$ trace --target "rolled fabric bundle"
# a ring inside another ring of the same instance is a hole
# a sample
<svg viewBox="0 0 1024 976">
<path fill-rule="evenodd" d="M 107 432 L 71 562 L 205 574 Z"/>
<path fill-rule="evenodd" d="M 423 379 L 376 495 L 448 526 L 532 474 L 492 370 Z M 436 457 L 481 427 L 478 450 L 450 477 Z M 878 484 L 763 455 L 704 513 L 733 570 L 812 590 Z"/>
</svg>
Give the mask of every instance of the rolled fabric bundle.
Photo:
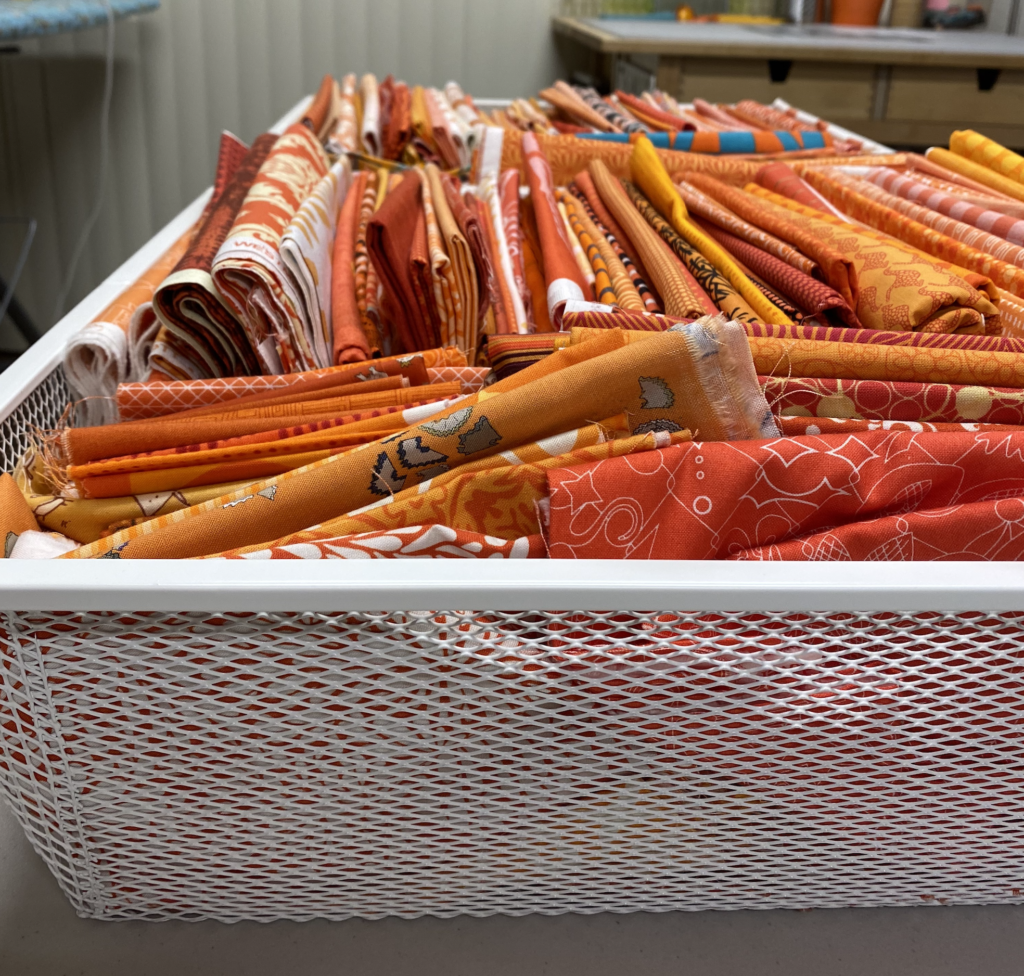
<svg viewBox="0 0 1024 976">
<path fill-rule="evenodd" d="M 486 121 L 474 104 L 472 98 L 467 95 L 456 81 L 451 80 L 446 83 L 443 90 L 445 95 L 453 109 L 466 126 L 470 127 Z"/>
<path fill-rule="evenodd" d="M 826 132 L 811 131 L 799 132 L 778 131 L 774 132 L 743 130 L 737 131 L 704 132 L 698 131 L 651 132 L 647 136 L 655 147 L 665 150 L 710 154 L 756 154 L 789 152 L 810 149 L 827 149 L 832 145 L 831 136 Z M 599 132 L 595 133 L 577 133 L 575 137 L 581 140 L 597 140 L 628 144 L 637 136 L 627 133 Z"/>
<path fill-rule="evenodd" d="M 945 169 L 969 178 L 973 181 L 988 187 L 1019 201 L 1024 202 L 1024 185 L 967 158 L 941 148 L 934 147 L 927 150 L 925 158 L 929 161 L 937 164 Z"/>
<path fill-rule="evenodd" d="M 299 327 L 294 330 L 295 345 L 301 352 L 301 361 L 306 368 L 324 368 L 333 364 L 332 291 L 332 259 L 340 203 L 347 195 L 351 180 L 351 166 L 346 156 L 333 166 L 302 203 L 282 234 L 280 246 L 281 258 L 297 286 L 299 301 L 296 307 Z"/>
<path fill-rule="evenodd" d="M 1024 158 L 991 139 L 973 130 L 957 130 L 952 133 L 949 140 L 950 151 L 985 166 L 991 170 L 1020 184 L 1024 184 Z"/>
<path fill-rule="evenodd" d="M 980 352 L 1024 353 L 1024 341 L 1018 338 L 979 334 L 959 334 L 924 332 L 903 332 L 806 324 L 774 325 L 763 323 L 750 323 L 743 326 L 748 335 L 779 338 L 890 345 L 908 348 L 956 349 Z"/>
<path fill-rule="evenodd" d="M 501 173 L 498 185 L 498 196 L 500 203 L 502 224 L 511 264 L 512 273 L 524 310 L 526 324 L 533 324 L 532 297 L 526 279 L 523 255 L 522 235 L 519 218 L 519 171 L 509 169 Z"/>
<path fill-rule="evenodd" d="M 604 204 L 587 169 L 575 174 L 573 183 L 577 186 L 593 212 L 595 219 L 602 227 L 603 231 L 616 241 L 620 249 L 625 251 L 637 272 L 645 281 L 650 281 L 637 250 Z"/>
<path fill-rule="evenodd" d="M 472 251 L 449 204 L 441 173 L 435 165 L 429 163 L 424 172 L 430 185 L 432 203 L 437 216 L 438 226 L 443 239 L 459 299 L 449 337 L 444 342 L 468 352 L 470 332 L 475 332 L 479 302 L 479 288 Z"/>
<path fill-rule="evenodd" d="M 527 167 L 527 176 L 542 253 L 545 280 L 547 285 L 547 310 L 554 328 L 559 329 L 561 311 L 566 301 L 583 299 L 589 292 L 588 284 L 579 271 L 563 221 L 557 207 L 551 169 L 532 132 L 523 135 L 522 145 Z"/>
<path fill-rule="evenodd" d="M 705 303 L 683 275 L 667 245 L 639 213 L 620 184 L 598 159 L 591 164 L 590 175 L 602 200 L 637 248 L 664 302 L 666 314 L 695 320 L 705 314 Z"/>
<path fill-rule="evenodd" d="M 460 191 L 457 181 L 448 176 L 439 175 L 445 194 L 445 198 L 472 254 L 478 286 L 477 295 L 478 300 L 476 320 L 467 320 L 467 350 L 475 348 L 479 329 L 489 308 L 500 303 L 495 270 L 492 261 L 486 235 L 475 207 L 469 207 Z"/>
<path fill-rule="evenodd" d="M 577 267 L 588 285 L 586 299 L 589 300 L 595 297 L 596 276 L 592 267 L 577 236 L 574 232 L 562 196 L 561 188 L 556 188 L 556 203 Z"/>
<path fill-rule="evenodd" d="M 757 316 L 766 321 L 784 323 L 790 321 L 780 310 L 767 301 L 722 249 L 689 220 L 684 202 L 646 137 L 640 137 L 636 142 L 631 167 L 634 180 L 647 195 L 655 207 L 668 221 L 676 232 L 705 258 Z M 737 308 L 738 313 L 745 314 L 744 309 Z M 730 302 L 730 307 L 736 307 L 736 302 Z"/>
<path fill-rule="evenodd" d="M 585 103 L 618 130 L 626 132 L 641 132 L 646 131 L 645 126 L 639 122 L 624 115 L 601 97 L 593 87 L 575 86 L 574 90 Z"/>
<path fill-rule="evenodd" d="M 457 344 L 456 337 L 464 328 L 464 298 L 462 292 L 462 279 L 447 251 L 440 220 L 439 208 L 448 209 L 442 189 L 439 200 L 435 200 L 432 182 L 424 172 L 422 196 L 433 301 L 439 320 L 441 346 Z"/>
<path fill-rule="evenodd" d="M 861 299 L 855 307 L 859 320 L 867 327 L 948 332 L 998 331 L 997 289 L 984 273 L 965 270 L 963 263 L 929 256 L 927 251 L 869 227 L 860 227 L 804 207 L 794 201 L 777 196 L 759 186 L 751 185 L 748 189 L 768 206 L 785 214 L 792 223 L 811 231 L 818 239 L 828 242 L 852 260 L 857 269 Z M 884 207 L 890 217 L 914 223 Z M 950 245 L 959 243 L 945 238 Z M 917 223 L 922 231 L 930 230 Z"/>
<path fill-rule="evenodd" d="M 380 117 L 379 126 L 381 145 L 381 158 L 385 154 L 387 147 L 388 129 L 391 121 L 395 84 L 394 76 L 390 72 L 378 87 L 378 96 Z"/>
<path fill-rule="evenodd" d="M 694 98 L 693 103 L 694 110 L 699 114 L 715 124 L 720 129 L 731 131 L 749 131 L 752 127 L 741 123 L 724 111 L 702 99 Z M 756 129 L 763 129 L 763 126 L 755 126 Z"/>
<path fill-rule="evenodd" d="M 742 219 L 692 184 L 684 181 L 677 184 L 684 201 L 690 211 L 707 222 L 715 225 L 723 231 L 779 259 L 809 277 L 816 269 L 815 262 L 790 245 L 771 234 Z"/>
<path fill-rule="evenodd" d="M 327 140 L 326 147 L 333 155 L 358 151 L 359 141 L 358 117 L 355 103 L 357 87 L 356 74 L 346 74 L 335 94 L 337 104 L 335 125 Z"/>
<path fill-rule="evenodd" d="M 324 74 L 317 92 L 306 111 L 301 123 L 307 127 L 322 143 L 333 129 L 336 120 L 335 79 L 329 74 Z"/>
<path fill-rule="evenodd" d="M 327 160 L 321 144 L 305 125 L 292 125 L 275 144 L 259 171 L 226 238 L 213 261 L 212 276 L 218 290 L 242 324 L 264 372 L 292 372 L 307 364 L 296 341 L 297 328 L 302 328 L 298 310 L 300 298 L 280 255 L 281 236 L 301 204 L 328 172 Z"/>
<path fill-rule="evenodd" d="M 755 181 L 767 189 L 825 213 L 833 212 L 825 201 L 787 164 L 778 161 L 765 165 L 756 176 Z"/>
<path fill-rule="evenodd" d="M 229 233 L 254 181 L 278 139 L 276 135 L 267 133 L 258 137 L 239 164 L 187 250 L 173 270 L 160 284 L 153 297 L 154 310 L 162 326 L 173 336 L 174 346 L 197 366 L 189 371 L 193 378 L 253 374 L 261 372 L 260 362 L 239 319 L 223 299 L 213 280 L 212 271 L 215 257 Z M 163 360 L 155 349 L 150 361 L 150 368 L 166 366 L 166 352 Z"/>
<path fill-rule="evenodd" d="M 374 75 L 369 73 L 362 76 L 359 88 L 362 104 L 362 119 L 360 131 L 360 137 L 362 145 L 368 154 L 380 158 L 382 147 L 379 88 L 378 81 Z"/>
<path fill-rule="evenodd" d="M 434 136 L 427 105 L 425 89 L 421 86 L 415 86 L 411 91 L 410 114 L 411 138 L 410 145 L 423 162 L 436 164 L 442 160 Z"/>
<path fill-rule="evenodd" d="M 420 320 L 426 325 L 426 332 L 415 334 L 415 345 L 407 348 L 410 352 L 415 349 L 438 345 L 440 341 L 442 309 L 438 307 L 433 296 L 433 287 L 426 221 L 426 204 L 424 197 L 428 189 L 427 183 L 420 173 L 420 205 L 415 215 L 415 227 L 409 257 L 409 275 L 415 299 L 420 311 Z"/>
<path fill-rule="evenodd" d="M 404 351 L 411 352 L 423 347 L 421 340 L 431 332 L 423 316 L 412 279 L 410 257 L 421 214 L 421 177 L 417 171 L 411 170 L 387 196 L 380 208 L 369 220 L 367 232 L 367 244 L 369 255 L 392 306 L 398 338 Z"/>
<path fill-rule="evenodd" d="M 615 304 L 623 309 L 641 312 L 646 310 L 645 304 L 622 262 L 600 228 L 595 224 L 582 200 L 577 198 L 573 214 L 580 224 L 583 231 L 596 248 L 609 276 Z M 584 234 L 579 234 L 582 242 Z"/>
<path fill-rule="evenodd" d="M 954 197 L 971 205 L 1019 220 L 1024 219 L 1024 204 L 1016 201 L 984 186 L 978 188 L 933 175 L 929 172 L 914 168 L 908 175 L 915 183 Z M 955 175 L 935 165 L 934 169 L 948 176 Z"/>
<path fill-rule="evenodd" d="M 401 158 L 403 150 L 410 140 L 412 132 L 411 119 L 411 95 L 409 87 L 403 82 L 398 82 L 394 84 L 390 117 L 384 137 L 383 155 L 385 159 L 396 160 Z"/>
<path fill-rule="evenodd" d="M 926 254 L 989 278 L 998 286 L 1024 298 L 1024 274 L 1021 270 L 971 246 L 958 241 L 867 197 L 819 172 L 812 172 L 807 174 L 810 182 L 845 212 L 881 232 L 892 236 Z M 759 188 L 763 194 L 769 192 Z"/>
<path fill-rule="evenodd" d="M 680 131 L 693 128 L 693 124 L 681 117 L 665 111 L 640 99 L 633 95 L 622 91 L 616 91 L 615 95 L 618 101 L 650 129 L 657 131 Z"/>
<path fill-rule="evenodd" d="M 363 329 L 356 297 L 355 270 L 355 248 L 359 210 L 365 197 L 369 174 L 363 170 L 355 176 L 346 194 L 338 217 L 337 228 L 332 254 L 332 270 L 330 290 L 331 316 L 331 362 L 335 365 L 368 360 L 371 354 L 370 346 Z"/>
<path fill-rule="evenodd" d="M 966 200 L 955 190 L 955 184 L 947 184 L 954 190 L 942 189 L 926 184 L 919 178 L 912 178 L 891 170 L 877 169 L 864 174 L 865 179 L 870 180 L 886 191 L 955 219 L 966 223 L 1018 245 L 1024 245 L 1024 219 L 1007 215 Z"/>
<path fill-rule="evenodd" d="M 539 92 L 539 96 L 583 125 L 591 127 L 601 132 L 619 132 L 618 128 L 601 114 L 591 108 L 577 92 L 563 82 L 558 82 L 555 86 L 544 89 Z"/>
<path fill-rule="evenodd" d="M 428 109 L 434 129 L 434 137 L 447 163 L 448 159 L 454 156 L 454 163 L 449 163 L 451 168 L 464 169 L 469 167 L 471 160 L 471 150 L 469 144 L 469 131 L 462 121 L 453 110 L 443 92 L 433 88 L 428 91 Z"/>
<path fill-rule="evenodd" d="M 966 222 L 942 214 L 936 210 L 888 192 L 876 183 L 832 169 L 820 171 L 819 178 L 832 180 L 851 191 L 867 198 L 953 239 L 976 249 L 1018 268 L 1024 268 L 1024 248 Z"/>
<path fill-rule="evenodd" d="M 565 210 L 571 231 L 576 238 L 588 261 L 595 279 L 593 286 L 597 302 L 613 306 L 617 301 L 608 268 L 594 239 L 583 224 L 573 197 L 566 191 L 559 189 L 559 199 L 561 207 Z"/>
<path fill-rule="evenodd" d="M 860 323 L 856 315 L 843 296 L 826 284 L 817 280 L 766 252 L 708 222 L 703 222 L 703 229 L 752 271 L 807 313 L 813 315 L 834 310 L 848 326 L 859 328 Z"/>
<path fill-rule="evenodd" d="M 185 253 L 193 233 L 191 228 L 177 240 L 139 279 L 126 289 L 88 324 L 72 336 L 65 347 L 63 363 L 65 374 L 72 388 L 83 398 L 84 419 L 89 423 L 113 422 L 118 417 L 114 399 L 119 384 L 129 379 L 129 331 L 133 317 L 140 306 L 151 301 L 156 289 Z"/>
<path fill-rule="evenodd" d="M 536 145 L 547 159 L 555 185 L 569 185 L 580 171 L 587 170 L 592 159 L 601 159 L 616 178 L 630 178 L 629 163 L 633 147 L 629 144 L 583 139 L 561 135 L 553 136 L 539 133 L 534 135 Z M 677 152 L 656 147 L 656 151 L 673 180 L 688 179 L 690 173 L 700 173 L 712 176 L 731 185 L 742 186 L 753 180 L 765 161 Z M 525 179 L 526 169 L 522 146 L 525 134 L 508 132 L 503 143 L 502 169 L 517 167 Z"/>
</svg>

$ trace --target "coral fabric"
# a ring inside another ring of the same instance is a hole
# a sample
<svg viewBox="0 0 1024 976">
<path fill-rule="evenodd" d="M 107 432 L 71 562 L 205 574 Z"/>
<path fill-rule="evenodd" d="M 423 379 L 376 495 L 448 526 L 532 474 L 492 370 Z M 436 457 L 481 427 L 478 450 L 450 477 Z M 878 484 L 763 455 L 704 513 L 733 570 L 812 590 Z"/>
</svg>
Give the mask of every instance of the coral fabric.
<svg viewBox="0 0 1024 976">
<path fill-rule="evenodd" d="M 355 247 L 359 209 L 366 191 L 368 174 L 360 171 L 349 188 L 339 214 L 332 261 L 331 304 L 332 342 L 331 358 L 334 365 L 365 361 L 370 358 L 371 350 L 362 326 L 356 296 L 355 271 Z"/>
<path fill-rule="evenodd" d="M 533 134 L 527 133 L 523 135 L 522 148 L 526 172 L 541 248 L 547 292 L 547 309 L 552 322 L 557 328 L 561 310 L 567 300 L 582 300 L 589 292 L 588 284 L 577 266 L 567 234 L 556 203 L 551 169 Z"/>
<path fill-rule="evenodd" d="M 1017 245 L 1024 245 L 1024 220 L 1004 213 L 975 204 L 965 199 L 959 191 L 964 188 L 941 189 L 924 182 L 920 176 L 910 177 L 895 171 L 883 169 L 873 169 L 865 173 L 865 178 L 875 183 L 884 190 L 943 214 L 981 229 Z"/>
<path fill-rule="evenodd" d="M 212 269 L 216 255 L 227 236 L 252 185 L 278 137 L 271 134 L 263 134 L 257 138 L 239 165 L 220 198 L 211 210 L 185 254 L 155 292 L 153 302 L 160 320 L 184 344 L 194 346 L 209 375 L 222 376 L 260 373 L 259 361 L 239 320 L 222 300 L 213 282 Z"/>
<path fill-rule="evenodd" d="M 704 230 L 753 272 L 786 297 L 790 299 L 804 312 L 813 315 L 827 311 L 834 310 L 848 326 L 859 327 L 860 323 L 852 309 L 837 291 L 763 250 L 707 222 L 701 222 Z"/>
<path fill-rule="evenodd" d="M 251 348 L 256 354 L 265 373 L 293 372 L 302 363 L 293 338 L 295 328 L 300 326 L 296 307 L 299 297 L 279 254 L 282 235 L 301 204 L 328 171 L 325 153 L 317 138 L 306 126 L 299 124 L 290 127 L 277 141 L 259 171 L 212 266 L 212 276 L 218 290 L 245 328 Z"/>
<path fill-rule="evenodd" d="M 849 328 L 814 325 L 796 325 L 782 326 L 756 323 L 744 325 L 744 330 L 751 336 L 773 336 L 783 339 L 825 340 L 835 342 L 875 343 L 905 347 L 925 347 L 1011 353 L 1024 353 L 1024 339 L 989 335 L 916 332 L 894 332 L 882 330 Z M 673 324 L 667 318 L 666 324 Z"/>
<path fill-rule="evenodd" d="M 549 550 L 552 558 L 887 560 L 1016 560 L 1024 557 L 1024 433 L 980 433 L 877 431 L 724 443 L 696 443 L 549 473 L 550 501 Z"/>
<path fill-rule="evenodd" d="M 828 418 L 792 416 L 777 418 L 777 424 L 784 435 L 791 436 L 854 433 L 881 430 L 887 431 L 900 430 L 923 432 L 957 432 L 986 433 L 994 431 L 1009 431 L 1024 432 L 1024 427 L 1017 425 L 968 422 L 930 422 L 899 420 L 865 420 L 849 418 Z"/>
<path fill-rule="evenodd" d="M 816 378 L 758 377 L 766 397 L 777 413 L 799 416 L 940 422 L 976 422 L 1024 425 L 1024 390 L 954 384 Z"/>
<path fill-rule="evenodd" d="M 787 164 L 776 161 L 765 166 L 756 174 L 756 182 L 767 189 L 825 213 L 830 213 L 827 207 L 801 177 Z"/>
<path fill-rule="evenodd" d="M 1003 194 L 1013 199 L 1024 202 L 1024 185 L 974 161 L 939 147 L 932 147 L 924 154 L 927 161 L 936 164 L 946 170 Z"/>
</svg>

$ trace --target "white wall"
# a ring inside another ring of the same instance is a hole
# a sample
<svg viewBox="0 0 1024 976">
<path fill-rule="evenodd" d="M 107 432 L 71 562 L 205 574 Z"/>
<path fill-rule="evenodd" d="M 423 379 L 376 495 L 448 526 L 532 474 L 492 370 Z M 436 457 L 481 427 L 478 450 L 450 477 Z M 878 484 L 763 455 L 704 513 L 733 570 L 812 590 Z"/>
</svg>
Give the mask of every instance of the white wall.
<svg viewBox="0 0 1024 976">
<path fill-rule="evenodd" d="M 102 214 L 78 269 L 67 307 L 79 299 L 211 181 L 219 131 L 229 129 L 249 141 L 316 85 L 324 73 L 373 72 L 382 78 L 390 72 L 409 82 L 439 85 L 454 77 L 478 97 L 532 94 L 558 76 L 550 25 L 554 0 L 165 0 L 159 12 L 117 22 L 115 83 L 111 132 L 111 165 Z M 40 227 L 18 294 L 41 328 L 51 326 L 54 300 L 78 235 L 97 194 L 99 109 L 103 83 L 104 29 L 24 43 L 20 54 L 0 56 L 0 216 L 36 217 Z M 0 269 L 9 276 L 15 260 L 21 228 L 0 224 Z M 0 332 L 0 348 L 18 347 L 7 322 Z"/>
</svg>

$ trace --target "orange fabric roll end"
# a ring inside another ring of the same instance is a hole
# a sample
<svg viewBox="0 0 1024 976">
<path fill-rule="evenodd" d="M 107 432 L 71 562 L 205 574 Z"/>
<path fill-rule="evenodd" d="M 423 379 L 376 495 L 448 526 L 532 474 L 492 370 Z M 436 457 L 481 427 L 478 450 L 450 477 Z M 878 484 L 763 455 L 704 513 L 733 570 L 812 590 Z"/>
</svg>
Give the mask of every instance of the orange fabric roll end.
<svg viewBox="0 0 1024 976">
<path fill-rule="evenodd" d="M 362 325 L 356 297 L 354 264 L 358 209 L 366 187 L 368 176 L 366 172 L 359 172 L 349 189 L 339 215 L 333 253 L 331 305 L 333 336 L 333 364 L 338 365 L 369 360 L 370 351 Z"/>
</svg>

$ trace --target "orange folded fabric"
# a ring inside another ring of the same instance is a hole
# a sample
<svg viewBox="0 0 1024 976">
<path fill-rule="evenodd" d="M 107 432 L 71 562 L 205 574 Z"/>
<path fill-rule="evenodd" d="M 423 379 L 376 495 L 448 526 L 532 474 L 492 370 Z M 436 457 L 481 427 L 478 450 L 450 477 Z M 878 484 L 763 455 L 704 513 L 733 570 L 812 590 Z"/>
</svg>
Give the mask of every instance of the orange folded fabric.
<svg viewBox="0 0 1024 976">
<path fill-rule="evenodd" d="M 526 166 L 526 173 L 538 232 L 547 290 L 547 307 L 550 320 L 557 330 L 565 301 L 582 300 L 589 292 L 589 286 L 577 266 L 555 198 L 555 187 L 550 168 L 532 133 L 526 133 L 523 138 L 523 150 Z"/>
<path fill-rule="evenodd" d="M 384 158 L 392 160 L 399 160 L 411 137 L 411 94 L 408 86 L 403 82 L 396 82 L 394 86 L 389 118 L 384 136 Z"/>
<path fill-rule="evenodd" d="M 331 304 L 333 339 L 332 360 L 335 365 L 364 361 L 370 358 L 371 350 L 363 330 L 356 298 L 354 259 L 355 255 L 356 223 L 368 180 L 368 173 L 360 172 L 355 176 L 339 213 L 332 260 Z"/>
<path fill-rule="evenodd" d="M 308 127 L 322 142 L 332 129 L 335 118 L 334 109 L 334 94 L 335 82 L 333 77 L 329 74 L 324 74 L 317 92 L 306 111 L 301 124 Z"/>
<path fill-rule="evenodd" d="M 368 223 L 375 210 L 381 177 L 376 170 L 366 171 L 366 183 L 358 204 L 357 227 L 354 246 L 353 267 L 355 298 L 362 330 L 371 356 L 380 354 L 384 343 L 384 338 L 381 332 L 379 318 L 375 311 L 376 277 L 370 261 L 367 244 Z"/>
<path fill-rule="evenodd" d="M 4 473 L 0 475 L 0 544 L 3 548 L 2 554 L 3 558 L 9 558 L 20 535 L 27 531 L 40 531 L 40 527 L 20 488 L 10 474 Z"/>
<path fill-rule="evenodd" d="M 765 166 L 756 173 L 755 181 L 764 188 L 783 196 L 787 197 L 824 213 L 832 213 L 826 205 L 803 179 L 786 163 L 775 161 Z"/>
</svg>

